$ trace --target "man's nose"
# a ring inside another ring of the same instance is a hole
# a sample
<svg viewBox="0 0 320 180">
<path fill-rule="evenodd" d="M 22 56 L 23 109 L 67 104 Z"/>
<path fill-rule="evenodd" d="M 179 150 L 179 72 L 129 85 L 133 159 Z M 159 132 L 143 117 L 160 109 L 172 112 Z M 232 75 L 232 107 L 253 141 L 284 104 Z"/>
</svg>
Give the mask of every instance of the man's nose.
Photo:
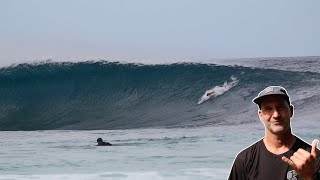
<svg viewBox="0 0 320 180">
<path fill-rule="evenodd" d="M 274 109 L 273 116 L 275 118 L 280 117 L 280 114 L 278 110 L 276 109 Z"/>
</svg>

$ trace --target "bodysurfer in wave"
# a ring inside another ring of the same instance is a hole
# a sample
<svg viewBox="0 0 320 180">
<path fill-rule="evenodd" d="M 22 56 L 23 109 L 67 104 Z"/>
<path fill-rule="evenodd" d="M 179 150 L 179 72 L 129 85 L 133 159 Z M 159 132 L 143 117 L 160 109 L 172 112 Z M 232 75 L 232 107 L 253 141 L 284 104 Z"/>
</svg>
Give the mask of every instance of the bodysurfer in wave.
<svg viewBox="0 0 320 180">
<path fill-rule="evenodd" d="M 208 97 L 215 96 L 215 92 L 213 91 L 211 92 L 209 92 L 206 94 Z"/>
<path fill-rule="evenodd" d="M 217 93 L 213 90 L 210 91 L 205 94 L 209 97 L 213 97 L 219 94 Z M 222 86 L 219 87 L 224 88 L 224 90 L 228 90 L 229 88 L 228 87 L 228 83 L 225 82 Z M 217 87 L 216 88 L 217 90 Z"/>
<path fill-rule="evenodd" d="M 238 80 L 232 76 L 231 75 L 231 79 L 232 81 L 228 83 L 229 82 L 225 82 L 223 85 L 217 86 L 215 86 L 215 87 L 211 89 L 206 91 L 203 95 L 198 102 L 198 104 L 201 104 L 206 101 L 214 97 L 221 95 L 233 87 L 238 83 Z"/>
</svg>

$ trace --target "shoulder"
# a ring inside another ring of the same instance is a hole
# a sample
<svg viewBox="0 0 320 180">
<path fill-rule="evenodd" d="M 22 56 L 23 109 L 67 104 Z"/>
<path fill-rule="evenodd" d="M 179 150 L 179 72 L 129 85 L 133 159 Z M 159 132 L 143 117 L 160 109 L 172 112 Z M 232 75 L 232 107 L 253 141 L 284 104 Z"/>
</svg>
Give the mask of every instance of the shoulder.
<svg viewBox="0 0 320 180">
<path fill-rule="evenodd" d="M 257 151 L 259 151 L 261 147 L 263 142 L 261 138 L 260 140 L 247 147 L 238 153 L 237 158 L 244 159 L 245 159 L 249 158 L 257 153 Z"/>
<path fill-rule="evenodd" d="M 104 142 L 104 144 L 102 145 L 107 146 L 111 146 L 112 144 L 108 142 Z"/>
<path fill-rule="evenodd" d="M 98 146 L 112 146 L 112 144 L 107 142 L 103 142 L 103 143 L 99 145 L 95 145 Z"/>
<path fill-rule="evenodd" d="M 296 138 L 296 144 L 295 142 L 296 146 L 296 150 L 300 148 L 301 148 L 309 152 L 311 152 L 312 146 L 308 143 L 297 136 L 295 136 Z M 317 157 L 320 162 L 320 151 L 317 147 Z"/>
<path fill-rule="evenodd" d="M 248 179 L 247 176 L 250 171 L 251 167 L 252 167 L 255 160 L 258 155 L 261 148 L 261 143 L 263 143 L 262 140 L 260 140 L 258 141 L 239 152 L 235 158 L 231 169 L 230 172 L 229 179 Z"/>
<path fill-rule="evenodd" d="M 250 167 L 250 162 L 251 164 L 259 153 L 263 144 L 263 143 L 262 139 L 258 141 L 247 147 L 238 153 L 235 159 L 234 160 L 234 164 L 240 165 L 245 167 L 249 165 Z"/>
<path fill-rule="evenodd" d="M 296 144 L 302 148 L 311 148 L 311 145 L 306 142 L 297 136 L 295 136 L 296 138 Z"/>
<path fill-rule="evenodd" d="M 296 139 L 295 145 L 297 149 L 301 148 L 306 150 L 310 152 L 312 147 L 311 145 L 297 136 L 296 137 L 295 135 Z"/>
</svg>

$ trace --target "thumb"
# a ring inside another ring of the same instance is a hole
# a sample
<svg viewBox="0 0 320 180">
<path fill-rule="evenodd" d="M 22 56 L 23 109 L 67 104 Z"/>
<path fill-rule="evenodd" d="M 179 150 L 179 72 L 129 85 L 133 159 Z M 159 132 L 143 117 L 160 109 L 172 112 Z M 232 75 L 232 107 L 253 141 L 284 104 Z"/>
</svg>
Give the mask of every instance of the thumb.
<svg viewBox="0 0 320 180">
<path fill-rule="evenodd" d="M 319 141 L 316 139 L 315 138 L 312 142 L 312 147 L 311 151 L 312 157 L 313 155 L 316 159 L 317 152 L 317 148 Z"/>
</svg>

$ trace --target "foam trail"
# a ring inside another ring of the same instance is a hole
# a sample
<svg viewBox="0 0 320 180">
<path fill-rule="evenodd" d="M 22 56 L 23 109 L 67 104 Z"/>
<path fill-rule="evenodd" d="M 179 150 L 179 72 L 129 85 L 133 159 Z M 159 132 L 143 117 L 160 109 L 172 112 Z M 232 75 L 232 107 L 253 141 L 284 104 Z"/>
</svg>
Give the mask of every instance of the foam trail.
<svg viewBox="0 0 320 180">
<path fill-rule="evenodd" d="M 236 86 L 239 81 L 238 79 L 233 76 L 230 77 L 231 81 L 232 82 L 224 82 L 224 84 L 219 86 L 216 86 L 211 89 L 205 91 L 205 92 L 202 96 L 198 102 L 198 104 L 201 104 L 210 99 L 214 97 L 220 96 L 221 95 L 229 90 L 233 87 Z"/>
</svg>

